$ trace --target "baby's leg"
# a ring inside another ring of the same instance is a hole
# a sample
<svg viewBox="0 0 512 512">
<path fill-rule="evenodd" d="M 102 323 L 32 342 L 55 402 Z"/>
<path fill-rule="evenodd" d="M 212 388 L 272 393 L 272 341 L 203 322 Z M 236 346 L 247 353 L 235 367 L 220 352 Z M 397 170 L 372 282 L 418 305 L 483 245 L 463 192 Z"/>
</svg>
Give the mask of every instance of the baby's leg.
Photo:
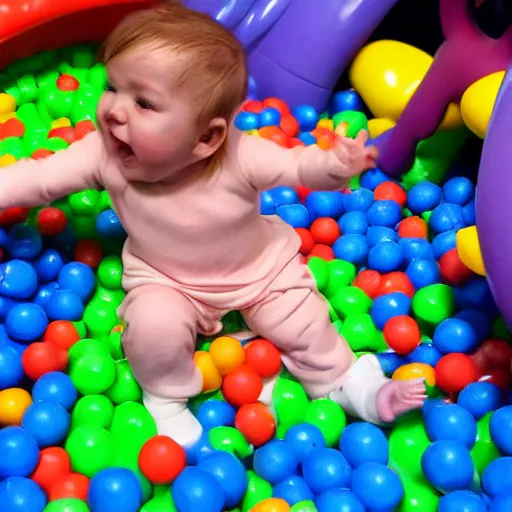
<svg viewBox="0 0 512 512">
<path fill-rule="evenodd" d="M 123 346 L 126 357 L 130 363 L 134 375 L 144 391 L 144 403 L 155 420 L 159 435 L 167 435 L 183 446 L 191 445 L 200 437 L 202 430 L 199 423 L 187 407 L 188 398 L 201 392 L 202 384 L 202 377 L 193 360 L 197 332 L 198 314 L 192 303 L 183 295 L 170 287 L 155 285 L 148 285 L 137 288 L 129 292 L 121 309 L 127 326 L 123 334 Z"/>
</svg>

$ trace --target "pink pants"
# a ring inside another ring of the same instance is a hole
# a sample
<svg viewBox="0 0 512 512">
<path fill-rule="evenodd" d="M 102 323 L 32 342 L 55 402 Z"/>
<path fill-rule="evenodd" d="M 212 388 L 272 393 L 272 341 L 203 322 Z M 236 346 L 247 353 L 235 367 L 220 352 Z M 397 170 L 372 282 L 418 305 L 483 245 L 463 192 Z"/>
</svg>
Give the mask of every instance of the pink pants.
<svg viewBox="0 0 512 512">
<path fill-rule="evenodd" d="M 121 309 L 127 326 L 123 336 L 124 351 L 136 378 L 144 390 L 156 396 L 173 399 L 185 399 L 200 393 L 202 389 L 202 377 L 193 360 L 198 332 L 209 335 L 219 332 L 221 325 L 219 321 L 228 311 L 209 306 L 190 297 L 175 287 L 163 284 L 149 284 L 136 287 L 128 293 Z M 307 268 L 297 255 L 261 294 L 258 300 L 241 308 L 242 315 L 249 328 L 260 336 L 273 342 L 282 353 L 282 359 L 287 368 L 302 384 L 311 397 L 323 396 L 340 386 L 344 374 L 354 361 L 354 357 L 346 341 L 342 339 L 330 321 L 327 302 L 317 290 L 314 281 Z M 215 295 L 215 305 L 219 304 L 219 294 Z"/>
</svg>

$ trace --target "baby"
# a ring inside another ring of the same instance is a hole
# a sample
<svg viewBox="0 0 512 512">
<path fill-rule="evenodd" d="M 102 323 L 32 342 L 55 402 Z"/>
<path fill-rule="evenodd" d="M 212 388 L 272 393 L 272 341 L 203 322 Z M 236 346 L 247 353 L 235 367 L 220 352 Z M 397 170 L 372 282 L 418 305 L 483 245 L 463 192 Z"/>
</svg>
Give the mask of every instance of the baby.
<svg viewBox="0 0 512 512">
<path fill-rule="evenodd" d="M 98 105 L 98 130 L 45 160 L 24 160 L 0 171 L 0 208 L 43 205 L 69 194 L 89 188 L 106 189 L 128 236 L 122 254 L 124 267 L 123 286 L 128 293 L 118 312 L 127 324 L 123 336 L 124 352 L 144 393 L 144 404 L 156 421 L 158 433 L 173 438 L 184 447 L 190 447 L 201 437 L 202 427 L 186 405 L 189 398 L 202 392 L 202 377 L 193 360 L 197 333 L 212 335 L 221 331 L 220 319 L 229 311 L 240 310 L 250 330 L 276 344 L 287 368 L 302 384 L 311 398 L 329 396 L 349 413 L 376 424 L 387 424 L 406 411 L 420 407 L 426 397 L 423 380 L 393 381 L 385 377 L 375 356 L 369 354 L 357 359 L 331 323 L 326 300 L 318 292 L 311 274 L 299 255 L 300 240 L 293 229 L 276 216 L 260 216 L 259 192 L 278 186 L 304 186 L 318 190 L 334 190 L 346 187 L 349 178 L 375 166 L 376 148 L 364 146 L 368 136 L 363 131 L 353 140 L 341 136 L 332 150 L 324 151 L 315 146 L 284 149 L 272 142 L 240 132 L 231 124 L 246 95 L 248 78 L 243 49 L 229 31 L 206 16 L 175 3 L 126 17 L 106 41 L 102 51 L 110 82 Z M 266 382 L 260 400 L 270 405 L 275 378 Z"/>
</svg>

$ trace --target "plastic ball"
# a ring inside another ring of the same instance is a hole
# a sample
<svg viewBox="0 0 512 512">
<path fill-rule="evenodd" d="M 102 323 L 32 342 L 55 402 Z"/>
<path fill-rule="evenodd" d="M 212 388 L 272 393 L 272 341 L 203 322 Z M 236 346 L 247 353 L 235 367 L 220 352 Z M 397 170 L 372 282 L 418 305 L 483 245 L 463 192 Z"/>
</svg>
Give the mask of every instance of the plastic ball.
<svg viewBox="0 0 512 512">
<path fill-rule="evenodd" d="M 476 214 L 475 199 L 473 198 L 472 200 L 468 202 L 464 207 L 463 205 L 463 218 L 466 226 L 474 226 L 476 223 Z"/>
<path fill-rule="evenodd" d="M 418 347 L 406 356 L 406 361 L 409 363 L 421 363 L 426 364 L 432 367 L 435 367 L 442 356 L 442 354 L 434 347 L 432 343 L 421 343 Z"/>
<path fill-rule="evenodd" d="M 403 293 L 398 292 L 377 297 L 373 302 L 370 313 L 373 321 L 378 329 L 383 329 L 390 318 L 397 316 L 407 316 L 409 313 L 411 305 L 411 300 Z"/>
<path fill-rule="evenodd" d="M 38 283 L 38 279 L 36 271 L 34 267 L 31 263 L 21 260 L 13 259 L 5 263 L 0 264 L 0 294 L 7 297 L 19 300 L 27 299 L 32 296 L 36 289 Z"/>
<path fill-rule="evenodd" d="M 371 169 L 361 174 L 360 179 L 360 185 L 366 189 L 373 191 L 380 184 L 389 180 L 389 177 L 382 171 L 378 168 L 374 168 L 376 169 Z"/>
<path fill-rule="evenodd" d="M 506 455 L 512 455 L 512 405 L 507 405 L 495 411 L 490 420 L 490 433 L 493 441 L 501 452 Z"/>
<path fill-rule="evenodd" d="M 461 391 L 464 387 L 473 382 L 477 381 L 479 376 L 477 367 L 473 360 L 465 354 L 457 353 L 452 353 L 446 355 L 441 358 L 435 368 L 436 380 L 437 386 L 442 390 L 448 393 L 453 393 Z"/>
<path fill-rule="evenodd" d="M 224 494 L 221 486 L 212 474 L 198 467 L 187 467 L 176 479 L 172 485 L 171 490 L 172 497 L 177 509 L 181 512 L 195 512 L 201 510 L 207 510 L 210 512 L 223 512 L 225 501 Z"/>
<path fill-rule="evenodd" d="M 359 288 L 364 291 L 369 298 L 374 299 L 379 294 L 382 277 L 380 273 L 374 270 L 369 269 L 365 269 L 360 272 L 353 281 L 352 285 Z"/>
<path fill-rule="evenodd" d="M 335 93 L 332 98 L 330 104 L 330 110 L 333 114 L 346 111 L 363 111 L 364 107 L 363 102 L 361 98 L 358 93 L 354 90 L 343 90 Z"/>
<path fill-rule="evenodd" d="M 251 508 L 251 512 L 291 512 L 291 508 L 286 501 L 280 498 L 269 498 L 261 501 Z"/>
<path fill-rule="evenodd" d="M 326 446 L 324 437 L 321 430 L 317 426 L 307 423 L 300 423 L 289 428 L 284 436 L 284 440 L 293 452 L 300 463 L 310 454 L 314 451 L 322 449 Z"/>
<path fill-rule="evenodd" d="M 299 195 L 295 189 L 291 187 L 280 186 L 272 189 L 268 191 L 273 200 L 273 201 L 276 206 L 287 205 L 295 204 L 300 202 Z"/>
<path fill-rule="evenodd" d="M 37 219 L 37 226 L 40 234 L 44 236 L 52 236 L 57 235 L 65 229 L 67 222 L 66 214 L 58 208 L 52 207 L 45 207 L 38 212 Z"/>
<path fill-rule="evenodd" d="M 46 283 L 51 281 L 57 278 L 59 272 L 64 265 L 62 257 L 58 251 L 54 249 L 46 249 L 43 253 L 34 263 L 35 268 L 39 282 Z"/>
<path fill-rule="evenodd" d="M 378 360 L 384 374 L 390 376 L 394 374 L 394 372 L 404 364 L 404 359 L 400 356 L 394 352 L 381 352 L 375 355 Z"/>
<path fill-rule="evenodd" d="M 43 512 L 47 503 L 45 494 L 38 484 L 27 478 L 14 476 L 0 482 L 0 509 L 4 512 Z"/>
<path fill-rule="evenodd" d="M 382 464 L 374 462 L 366 462 L 354 470 L 352 481 L 352 490 L 362 503 L 370 510 L 393 510 L 402 501 L 404 494 L 404 489 L 401 481 L 397 473 L 393 470 Z"/>
<path fill-rule="evenodd" d="M 259 117 L 256 113 L 248 112 L 241 111 L 243 112 L 239 112 L 235 119 L 235 126 L 239 129 L 243 131 L 248 131 L 255 130 L 259 128 Z"/>
<path fill-rule="evenodd" d="M 512 494 L 505 495 L 499 496 L 491 501 L 489 508 L 488 507 L 488 512 L 509 512 L 512 508 Z"/>
<path fill-rule="evenodd" d="M 368 264 L 369 268 L 382 272 L 391 272 L 400 268 L 404 261 L 404 252 L 402 246 L 392 241 L 385 241 L 383 242 L 379 242 L 370 249 L 368 255 Z"/>
<path fill-rule="evenodd" d="M 346 213 L 339 218 L 338 224 L 340 229 L 343 234 L 366 234 L 368 227 L 368 223 L 367 218 L 364 212 L 358 211 L 352 211 Z"/>
<path fill-rule="evenodd" d="M 317 496 L 315 500 L 315 504 L 318 512 L 365 512 L 367 509 L 356 495 L 351 491 L 347 489 L 331 489 Z"/>
<path fill-rule="evenodd" d="M 71 469 L 70 459 L 66 451 L 60 447 L 51 447 L 41 450 L 38 464 L 34 472 L 31 476 L 32 480 L 39 484 L 46 494 L 49 494 L 51 488 L 56 481 L 62 476 L 70 473 Z"/>
<path fill-rule="evenodd" d="M 432 239 L 431 244 L 432 249 L 434 256 L 436 260 L 440 260 L 443 255 L 452 249 L 456 248 L 456 230 L 450 230 L 439 234 Z"/>
<path fill-rule="evenodd" d="M 460 258 L 456 248 L 452 248 L 444 253 L 439 260 L 439 266 L 441 274 L 446 283 L 453 285 L 459 285 L 463 283 L 472 276 L 472 271 L 464 265 Z"/>
<path fill-rule="evenodd" d="M 407 199 L 407 195 L 403 188 L 398 184 L 392 181 L 388 181 L 379 184 L 374 191 L 374 198 L 376 201 L 383 200 L 390 200 L 396 202 L 402 208 L 405 204 Z"/>
<path fill-rule="evenodd" d="M 433 211 L 430 217 L 429 222 L 431 229 L 438 233 L 440 233 L 452 230 L 459 230 L 465 226 L 462 209 L 460 205 L 445 202 L 436 207 Z"/>
<path fill-rule="evenodd" d="M 373 203 L 374 201 L 373 193 L 366 188 L 362 187 L 347 194 L 343 194 L 343 205 L 346 212 L 350 212 L 357 211 L 367 212 Z"/>
<path fill-rule="evenodd" d="M 392 272 L 383 275 L 378 289 L 378 295 L 383 295 L 391 293 L 400 292 L 412 298 L 415 292 L 414 287 L 406 274 L 402 272 Z"/>
<path fill-rule="evenodd" d="M 383 334 L 387 344 L 391 348 L 397 353 L 403 355 L 409 354 L 417 348 L 420 342 L 421 335 L 419 327 L 416 321 L 409 316 L 396 316 L 388 320 L 384 327 Z"/>
<path fill-rule="evenodd" d="M 344 195 L 337 191 L 314 191 L 309 193 L 305 201 L 305 206 L 313 219 L 324 217 L 337 218 L 342 214 L 344 207 Z"/>
<path fill-rule="evenodd" d="M 366 462 L 375 462 L 386 465 L 388 463 L 389 453 L 388 441 L 381 429 L 375 425 L 365 422 L 356 422 L 349 425 L 343 430 L 340 442 L 340 450 L 352 468 L 356 468 Z"/>
<path fill-rule="evenodd" d="M 435 261 L 420 259 L 414 259 L 407 265 L 406 273 L 414 287 L 417 290 L 440 282 L 440 271 L 438 265 Z"/>
<path fill-rule="evenodd" d="M 421 259 L 434 261 L 434 254 L 431 245 L 428 240 L 421 238 L 400 238 L 398 242 L 403 251 L 405 264 L 409 264 L 416 259 Z"/>
<path fill-rule="evenodd" d="M 316 243 L 328 245 L 332 245 L 338 239 L 341 234 L 338 224 L 334 219 L 325 217 L 315 219 L 311 225 L 310 230 L 313 237 Z"/>
<path fill-rule="evenodd" d="M 268 443 L 260 447 L 255 451 L 253 467 L 256 474 L 273 485 L 282 480 L 298 473 L 298 466 L 299 462 L 297 458 L 289 445 L 283 441 L 277 440 L 273 440 Z"/>
<path fill-rule="evenodd" d="M 35 304 L 27 303 L 22 303 L 11 308 L 7 315 L 5 322 L 5 327 L 9 336 L 16 340 L 24 342 L 31 342 L 42 336 L 48 324 L 48 320 L 46 314 L 43 309 Z"/>
<path fill-rule="evenodd" d="M 264 108 L 259 114 L 258 118 L 260 126 L 278 126 L 281 120 L 281 113 L 276 108 L 271 107 L 269 108 Z"/>
<path fill-rule="evenodd" d="M 440 187 L 428 181 L 421 181 L 413 186 L 408 193 L 407 204 L 412 213 L 417 214 L 432 210 L 439 204 L 442 199 L 442 191 Z"/>
<path fill-rule="evenodd" d="M 471 310 L 463 310 L 454 315 L 453 319 L 454 318 L 465 321 L 472 327 L 476 334 L 479 343 L 480 343 L 491 335 L 492 331 L 491 323 L 489 317 L 484 313 L 478 310 Z M 512 355 L 512 347 L 511 350 L 511 357 Z"/>
<path fill-rule="evenodd" d="M 334 255 L 338 259 L 347 261 L 356 265 L 360 265 L 366 262 L 368 254 L 368 245 L 366 237 L 360 234 L 346 234 L 336 240 L 333 246 Z"/>
<path fill-rule="evenodd" d="M 31 260 L 39 256 L 42 250 L 43 245 L 41 236 L 35 228 L 27 224 L 16 224 L 10 229 L 7 247 L 8 251 L 13 259 Z"/>
<path fill-rule="evenodd" d="M 6 478 L 12 476 L 17 476 L 24 477 L 30 475 L 36 467 L 39 459 L 39 449 L 36 442 L 29 433 L 20 427 L 12 426 L 0 430 L 0 452 L 2 456 L 0 459 L 0 478 Z"/>
<path fill-rule="evenodd" d="M 221 400 L 206 400 L 200 407 L 196 415 L 204 430 L 209 430 L 218 426 L 230 426 L 234 425 L 236 412 L 232 406 L 226 402 Z"/>
<path fill-rule="evenodd" d="M 237 412 L 235 420 L 235 426 L 244 436 L 249 443 L 256 447 L 260 446 L 269 441 L 273 436 L 276 430 L 276 423 L 274 418 L 265 404 L 258 402 L 250 404 L 244 404 Z"/>
<path fill-rule="evenodd" d="M 309 500 L 313 500 L 314 496 L 311 490 L 303 478 L 297 475 L 294 475 L 279 482 L 273 489 L 273 497 L 284 499 L 291 507 L 303 501 Z"/>
<path fill-rule="evenodd" d="M 36 402 L 27 408 L 23 417 L 21 426 L 34 438 L 40 448 L 59 444 L 64 440 L 68 433 L 70 426 L 70 415 L 63 406 L 56 402 Z"/>
<path fill-rule="evenodd" d="M 295 228 L 308 228 L 311 224 L 311 218 L 309 212 L 304 205 L 300 204 L 294 204 L 290 205 L 284 205 L 276 207 L 275 213 L 288 224 Z"/>
<path fill-rule="evenodd" d="M 99 472 L 91 479 L 88 494 L 87 500 L 92 512 L 106 512 L 112 509 L 112 504 L 115 503 L 116 508 L 125 512 L 138 512 L 142 504 L 142 491 L 139 481 L 134 473 L 128 469 L 122 468 L 110 468 Z"/>
<path fill-rule="evenodd" d="M 468 203 L 474 195 L 475 187 L 471 181 L 465 177 L 462 176 L 449 179 L 443 186 L 442 188 L 445 199 L 448 203 L 454 203 L 462 206 Z"/>
<path fill-rule="evenodd" d="M 82 318 L 84 311 L 84 306 L 79 294 L 69 290 L 59 289 L 48 299 L 45 309 L 49 319 L 52 320 L 64 320 L 77 321 Z"/>
<path fill-rule="evenodd" d="M 477 494 L 468 490 L 461 490 L 453 492 L 441 497 L 439 504 L 438 512 L 486 512 L 487 508 L 482 498 Z"/>
<path fill-rule="evenodd" d="M 61 289 L 64 289 L 72 291 L 80 297 L 82 301 L 87 301 L 94 290 L 96 283 L 95 275 L 91 267 L 83 263 L 77 262 L 70 262 L 63 266 L 58 275 L 58 283 Z"/>
<path fill-rule="evenodd" d="M 66 351 L 49 342 L 37 342 L 31 344 L 24 352 L 22 358 L 22 362 L 25 373 L 30 378 L 35 381 L 45 374 L 54 371 L 61 371 L 66 368 L 68 361 L 68 355 Z"/>
<path fill-rule="evenodd" d="M 116 213 L 111 209 L 107 209 L 98 214 L 96 218 L 96 229 L 98 233 L 105 239 L 121 239 L 125 237 L 126 233 Z"/>
<path fill-rule="evenodd" d="M 23 378 L 23 369 L 20 356 L 13 347 L 5 346 L 0 348 L 0 391 L 6 389 L 17 386 Z"/>
<path fill-rule="evenodd" d="M 70 472 L 70 473 L 59 475 L 50 488 L 49 497 L 50 501 L 72 498 L 86 501 L 87 499 L 90 482 L 88 478 L 82 474 Z"/>
<path fill-rule="evenodd" d="M 143 475 L 152 483 L 156 485 L 168 484 L 174 480 L 183 470 L 186 464 L 186 458 L 184 449 L 172 439 L 166 436 L 155 436 L 148 440 L 143 446 L 139 454 L 139 467 Z"/>
<path fill-rule="evenodd" d="M 246 364 L 242 364 L 228 374 L 226 374 L 222 383 L 222 393 L 227 402 L 236 407 L 257 401 L 263 388 L 263 383 L 260 377 L 255 370 Z"/>
<path fill-rule="evenodd" d="M 222 336 L 213 340 L 209 348 L 209 352 L 215 365 L 221 376 L 223 376 L 232 371 L 245 362 L 245 352 L 240 342 L 235 338 L 228 336 Z"/>
<path fill-rule="evenodd" d="M 374 247 L 377 243 L 384 242 L 394 242 L 399 241 L 396 232 L 391 228 L 384 226 L 369 226 L 367 233 L 367 243 L 370 248 Z"/>
<path fill-rule="evenodd" d="M 39 378 L 33 387 L 32 394 L 34 402 L 46 401 L 47 402 L 56 402 L 62 405 L 65 409 L 70 410 L 76 402 L 78 395 L 77 391 L 71 379 L 67 374 L 60 372 L 49 372 Z"/>
<path fill-rule="evenodd" d="M 249 342 L 245 347 L 245 358 L 246 364 L 255 370 L 261 378 L 268 378 L 278 374 L 281 368 L 281 355 L 278 349 L 270 341 L 263 339 L 256 339 Z"/>
<path fill-rule="evenodd" d="M 369 226 L 384 226 L 392 228 L 396 226 L 402 217 L 400 206 L 395 201 L 385 200 L 377 200 L 368 208 L 367 215 Z"/>
<path fill-rule="evenodd" d="M 501 390 L 496 385 L 489 382 L 473 382 L 466 386 L 459 394 L 457 399 L 457 403 L 471 413 L 476 420 L 478 420 L 490 412 L 498 409 L 502 404 L 503 399 Z"/>
<path fill-rule="evenodd" d="M 338 488 L 345 488 L 349 486 L 352 475 L 352 469 L 342 453 L 332 448 L 325 448 L 313 451 L 302 461 L 302 471 L 304 479 L 310 488 L 315 494 L 319 494 L 328 490 Z"/>
<path fill-rule="evenodd" d="M 301 131 L 312 131 L 316 126 L 319 119 L 319 116 L 317 112 L 314 107 L 307 105 L 299 105 L 292 110 L 292 114 L 298 122 Z"/>
<path fill-rule="evenodd" d="M 24 389 L 18 388 L 11 388 L 0 391 L 0 425 L 11 426 L 19 426 L 27 409 L 32 403 L 32 398 L 28 392 Z"/>
<path fill-rule="evenodd" d="M 427 239 L 428 235 L 428 228 L 427 224 L 424 220 L 419 217 L 415 216 L 411 216 L 406 218 L 401 221 L 398 227 L 398 233 L 399 237 L 403 238 L 420 239 Z"/>
<path fill-rule="evenodd" d="M 449 318 L 440 323 L 436 328 L 433 337 L 433 344 L 442 354 L 447 354 L 452 352 L 469 353 L 474 351 L 478 345 L 478 339 L 477 334 L 471 325 L 463 320 L 456 318 Z"/>
<path fill-rule="evenodd" d="M 490 462 L 484 470 L 481 476 L 482 487 L 485 493 L 493 499 L 497 497 L 509 494 L 512 487 L 512 457 L 499 457 Z"/>
</svg>

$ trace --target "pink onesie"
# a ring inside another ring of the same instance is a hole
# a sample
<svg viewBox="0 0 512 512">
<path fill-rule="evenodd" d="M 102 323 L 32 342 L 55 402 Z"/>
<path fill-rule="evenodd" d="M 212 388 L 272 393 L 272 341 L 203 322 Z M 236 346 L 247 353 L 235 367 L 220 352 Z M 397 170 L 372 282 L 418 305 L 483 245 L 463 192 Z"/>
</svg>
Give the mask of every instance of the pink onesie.
<svg viewBox="0 0 512 512">
<path fill-rule="evenodd" d="M 324 151 L 315 146 L 284 149 L 272 142 L 244 134 L 232 128 L 228 138 L 226 155 L 220 168 L 213 174 L 172 185 L 129 182 L 125 180 L 117 163 L 107 152 L 100 133 L 94 132 L 62 151 L 42 160 L 26 160 L 0 170 L 0 209 L 15 206 L 32 207 L 50 203 L 58 198 L 89 188 L 105 188 L 128 235 L 122 254 L 124 267 L 123 282 L 127 295 L 118 313 L 128 324 L 123 337 L 124 350 L 135 376 L 146 391 L 163 398 L 184 399 L 200 393 L 202 385 L 201 376 L 193 361 L 197 333 L 214 334 L 221 330 L 220 318 L 231 310 L 240 310 L 250 329 L 273 342 L 282 351 L 284 363 L 312 397 L 325 395 L 337 387 L 354 360 L 351 350 L 330 322 L 327 303 L 317 290 L 313 279 L 299 255 L 300 240 L 292 228 L 276 216 L 260 215 L 259 192 L 281 185 L 294 187 L 300 185 L 319 190 L 332 190 L 344 187 L 347 182 L 340 177 L 344 168 L 332 151 Z"/>
</svg>

